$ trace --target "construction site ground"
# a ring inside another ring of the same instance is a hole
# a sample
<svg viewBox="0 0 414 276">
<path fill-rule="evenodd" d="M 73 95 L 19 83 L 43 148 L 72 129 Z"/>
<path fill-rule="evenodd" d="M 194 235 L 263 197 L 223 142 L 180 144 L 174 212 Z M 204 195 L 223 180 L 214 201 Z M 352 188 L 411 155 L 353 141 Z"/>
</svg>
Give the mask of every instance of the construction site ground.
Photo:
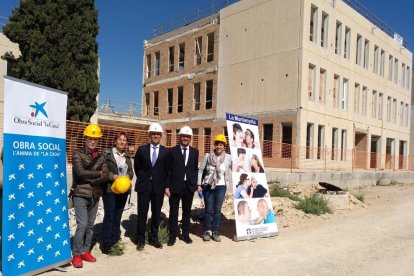
<svg viewBox="0 0 414 276">
<path fill-rule="evenodd" d="M 76 269 L 69 265 L 65 267 L 70 275 L 414 275 L 414 183 L 405 185 L 379 186 L 366 187 L 348 191 L 352 195 L 364 195 L 364 204 L 352 200 L 347 208 L 320 216 L 308 215 L 294 208 L 294 203 L 285 198 L 272 198 L 274 210 L 278 213 L 279 236 L 248 241 L 233 241 L 235 230 L 231 199 L 227 199 L 223 211 L 224 215 L 221 226 L 222 243 L 201 241 L 202 225 L 196 221 L 192 224 L 192 234 L 193 244 L 188 245 L 179 239 L 173 248 L 165 246 L 161 250 L 147 245 L 142 253 L 137 251 L 131 239 L 136 221 L 136 207 L 132 204 L 125 212 L 122 224 L 126 251 L 123 256 L 109 256 L 101 254 L 97 243 L 92 252 L 97 258 L 97 263 L 84 263 L 84 268 Z M 96 222 L 96 232 L 99 236 L 102 209 Z M 49 271 L 43 275 L 63 275 L 58 271 Z M 167 212 L 168 202 L 164 203 L 163 212 Z M 194 207 L 199 208 L 199 203 L 195 199 Z"/>
</svg>

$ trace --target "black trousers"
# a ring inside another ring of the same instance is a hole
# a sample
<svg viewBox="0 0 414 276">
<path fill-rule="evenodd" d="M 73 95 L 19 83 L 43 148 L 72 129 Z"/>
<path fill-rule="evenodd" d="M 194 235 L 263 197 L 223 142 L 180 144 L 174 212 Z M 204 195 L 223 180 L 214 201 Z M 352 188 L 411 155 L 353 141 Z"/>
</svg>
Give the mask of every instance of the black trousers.
<svg viewBox="0 0 414 276">
<path fill-rule="evenodd" d="M 182 203 L 182 232 L 183 236 L 188 236 L 190 232 L 190 220 L 191 208 L 194 195 L 194 192 L 190 191 L 187 185 L 187 183 L 180 193 L 171 193 L 169 200 L 170 207 L 169 220 L 169 234 L 170 238 L 176 238 L 178 233 L 178 214 L 180 199 Z"/>
<path fill-rule="evenodd" d="M 152 211 L 151 224 L 148 239 L 150 241 L 158 241 L 158 232 L 160 221 L 161 210 L 163 203 L 164 194 L 155 194 L 152 187 L 152 182 L 151 185 L 146 191 L 142 193 L 138 193 L 138 210 L 137 233 L 137 242 L 144 244 L 145 242 L 145 237 L 146 227 L 149 205 L 151 202 L 151 213 Z"/>
</svg>

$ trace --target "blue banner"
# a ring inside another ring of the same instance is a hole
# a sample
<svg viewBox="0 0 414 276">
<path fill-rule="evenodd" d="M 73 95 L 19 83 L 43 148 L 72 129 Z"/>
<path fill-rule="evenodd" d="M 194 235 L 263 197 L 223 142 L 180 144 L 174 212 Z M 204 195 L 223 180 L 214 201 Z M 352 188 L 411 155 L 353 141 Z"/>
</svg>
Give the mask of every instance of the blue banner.
<svg viewBox="0 0 414 276">
<path fill-rule="evenodd" d="M 66 158 L 65 121 L 66 105 L 67 94 L 61 92 L 5 77 L 5 106 L 3 190 L 3 200 L 2 259 L 2 269 L 3 275 L 18 275 L 39 272 L 69 262 L 71 258 L 69 226 L 66 169 Z"/>
</svg>

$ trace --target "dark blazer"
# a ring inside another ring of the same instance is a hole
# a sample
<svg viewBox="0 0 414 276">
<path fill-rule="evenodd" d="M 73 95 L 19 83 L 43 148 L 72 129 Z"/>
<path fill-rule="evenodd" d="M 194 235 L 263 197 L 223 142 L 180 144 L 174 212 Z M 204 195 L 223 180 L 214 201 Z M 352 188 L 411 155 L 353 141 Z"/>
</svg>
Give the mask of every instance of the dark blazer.
<svg viewBox="0 0 414 276">
<path fill-rule="evenodd" d="M 161 145 L 160 145 L 156 163 L 154 167 L 152 167 L 150 155 L 150 148 L 151 144 L 145 144 L 147 145 L 140 146 L 137 151 L 134 160 L 134 168 L 137 179 L 135 185 L 135 191 L 139 193 L 145 192 L 149 185 L 151 179 L 152 177 L 153 190 L 155 194 L 163 194 L 165 189 L 167 185 L 168 169 L 168 149 Z"/>
<path fill-rule="evenodd" d="M 180 145 L 178 145 L 170 149 L 169 154 L 169 169 L 168 186 L 172 193 L 180 193 L 185 186 L 184 180 L 184 176 L 186 173 L 188 188 L 194 193 L 197 189 L 198 165 L 199 150 L 192 147 L 189 147 L 188 153 L 188 157 L 187 166 L 185 166 L 185 161 L 184 161 Z"/>
</svg>

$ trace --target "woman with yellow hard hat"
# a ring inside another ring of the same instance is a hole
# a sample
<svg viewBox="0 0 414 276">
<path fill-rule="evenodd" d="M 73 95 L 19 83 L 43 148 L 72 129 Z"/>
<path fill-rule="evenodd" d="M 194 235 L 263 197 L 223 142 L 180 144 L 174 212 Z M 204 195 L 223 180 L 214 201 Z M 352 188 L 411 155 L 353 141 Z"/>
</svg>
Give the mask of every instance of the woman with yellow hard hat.
<svg viewBox="0 0 414 276">
<path fill-rule="evenodd" d="M 95 124 L 89 124 L 84 131 L 84 138 L 85 140 L 84 147 L 74 151 L 72 157 L 73 182 L 72 186 L 73 192 L 73 200 L 77 225 L 76 231 L 73 240 L 72 248 L 73 258 L 72 263 L 75 268 L 81 268 L 83 265 L 82 261 L 95 262 L 96 258 L 91 253 L 93 230 L 95 220 L 98 208 L 99 199 L 103 194 L 103 188 L 108 180 L 108 168 L 103 155 L 101 155 L 98 149 L 99 141 L 102 136 L 101 128 Z"/>
<path fill-rule="evenodd" d="M 121 231 L 120 229 L 122 214 L 125 207 L 131 184 L 131 180 L 134 174 L 132 166 L 131 158 L 127 150 L 128 142 L 128 138 L 126 132 L 118 132 L 114 138 L 114 147 L 105 149 L 103 155 L 105 156 L 109 171 L 109 179 L 103 196 L 104 210 L 104 214 L 102 234 L 102 244 L 101 249 L 104 254 L 112 255 L 116 254 L 117 255 L 123 254 L 123 247 L 120 241 Z"/>
<path fill-rule="evenodd" d="M 204 215 L 204 230 L 203 241 L 210 241 L 211 237 L 216 243 L 221 241 L 219 234 L 219 227 L 221 216 L 221 210 L 224 198 L 231 174 L 231 155 L 225 152 L 225 145 L 227 144 L 227 140 L 224 134 L 218 134 L 213 138 L 214 146 L 214 150 L 206 154 L 199 168 L 198 177 L 199 192 L 202 190 L 204 197 L 205 206 Z"/>
</svg>

